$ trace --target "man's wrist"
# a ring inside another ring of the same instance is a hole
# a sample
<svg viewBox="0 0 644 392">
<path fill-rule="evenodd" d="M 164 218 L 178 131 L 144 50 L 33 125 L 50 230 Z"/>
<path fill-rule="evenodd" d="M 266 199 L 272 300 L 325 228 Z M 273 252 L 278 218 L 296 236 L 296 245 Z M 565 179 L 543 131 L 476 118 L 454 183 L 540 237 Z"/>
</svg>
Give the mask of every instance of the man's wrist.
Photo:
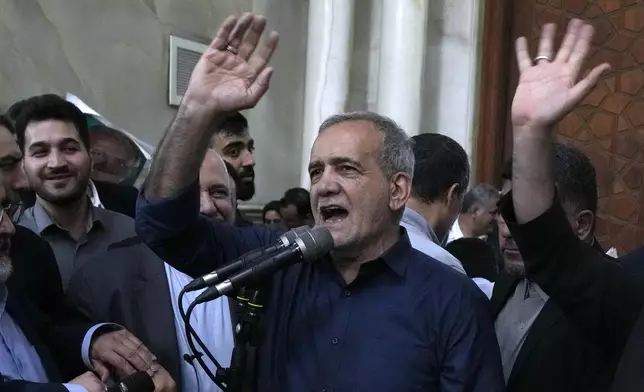
<svg viewBox="0 0 644 392">
<path fill-rule="evenodd" d="M 528 142 L 532 143 L 537 142 L 545 142 L 543 141 L 552 142 L 552 132 L 551 127 L 539 125 L 534 125 L 528 124 L 526 125 L 513 125 L 513 141 L 515 144 L 519 143 L 519 144 Z"/>
</svg>

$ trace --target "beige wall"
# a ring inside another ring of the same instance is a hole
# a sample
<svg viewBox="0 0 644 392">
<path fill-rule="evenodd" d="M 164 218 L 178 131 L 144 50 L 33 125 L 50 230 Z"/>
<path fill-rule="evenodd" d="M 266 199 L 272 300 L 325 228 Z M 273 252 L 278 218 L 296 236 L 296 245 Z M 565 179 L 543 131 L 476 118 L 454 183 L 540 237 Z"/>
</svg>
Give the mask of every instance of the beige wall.
<svg viewBox="0 0 644 392">
<path fill-rule="evenodd" d="M 247 114 L 257 146 L 258 204 L 280 196 L 285 188 L 297 185 L 299 173 L 299 152 L 294 161 L 289 158 L 291 152 L 299 150 L 305 62 L 292 59 L 306 59 L 306 26 L 308 2 L 300 0 L 279 0 L 279 9 L 275 6 L 278 0 L 0 0 L 0 107 L 5 108 L 18 99 L 41 93 L 73 93 L 112 122 L 155 146 L 176 111 L 167 104 L 168 56 L 168 36 L 172 34 L 207 43 L 221 21 L 229 14 L 252 10 L 265 13 L 269 19 L 269 28 L 278 26 L 282 36 L 281 46 L 274 59 L 277 70 L 269 93 L 256 109 Z"/>
<path fill-rule="evenodd" d="M 306 170 L 301 158 L 307 42 L 308 0 L 0 0 L 0 108 L 5 108 L 17 99 L 48 92 L 73 93 L 112 122 L 150 144 L 155 146 L 176 111 L 167 104 L 168 38 L 170 34 L 207 43 L 221 21 L 229 14 L 250 11 L 266 14 L 270 28 L 279 31 L 282 40 L 272 62 L 276 70 L 269 91 L 256 108 L 246 113 L 257 148 L 257 195 L 249 204 L 261 205 L 282 195 L 285 189 L 299 185 L 301 171 Z M 423 96 L 421 131 L 445 134 L 460 142 L 470 154 L 475 143 L 475 98 L 480 41 L 478 37 L 481 0 L 430 0 L 425 45 Z M 355 1 L 349 94 L 346 110 L 375 110 L 377 102 L 379 45 L 386 30 L 380 30 L 381 0 Z"/>
</svg>

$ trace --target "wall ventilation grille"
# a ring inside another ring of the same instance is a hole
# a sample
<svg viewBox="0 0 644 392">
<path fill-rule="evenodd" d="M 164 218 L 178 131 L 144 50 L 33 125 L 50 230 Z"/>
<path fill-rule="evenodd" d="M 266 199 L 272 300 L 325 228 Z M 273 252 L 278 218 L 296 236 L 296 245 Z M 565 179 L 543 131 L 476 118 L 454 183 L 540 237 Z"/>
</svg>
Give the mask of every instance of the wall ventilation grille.
<svg viewBox="0 0 644 392">
<path fill-rule="evenodd" d="M 179 105 L 188 85 L 191 74 L 199 59 L 207 47 L 207 45 L 170 35 L 169 56 L 169 104 L 174 106 Z"/>
</svg>

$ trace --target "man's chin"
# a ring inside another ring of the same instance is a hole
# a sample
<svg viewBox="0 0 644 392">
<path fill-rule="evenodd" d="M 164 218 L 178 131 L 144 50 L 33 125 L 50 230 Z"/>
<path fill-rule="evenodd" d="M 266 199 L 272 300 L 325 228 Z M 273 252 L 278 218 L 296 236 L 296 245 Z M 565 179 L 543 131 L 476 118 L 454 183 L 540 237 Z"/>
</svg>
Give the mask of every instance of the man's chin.
<svg viewBox="0 0 644 392">
<path fill-rule="evenodd" d="M 246 201 L 250 200 L 254 197 L 255 193 L 255 190 L 254 183 L 245 184 L 241 181 L 240 180 L 240 184 L 237 190 L 237 199 L 239 200 Z"/>
</svg>

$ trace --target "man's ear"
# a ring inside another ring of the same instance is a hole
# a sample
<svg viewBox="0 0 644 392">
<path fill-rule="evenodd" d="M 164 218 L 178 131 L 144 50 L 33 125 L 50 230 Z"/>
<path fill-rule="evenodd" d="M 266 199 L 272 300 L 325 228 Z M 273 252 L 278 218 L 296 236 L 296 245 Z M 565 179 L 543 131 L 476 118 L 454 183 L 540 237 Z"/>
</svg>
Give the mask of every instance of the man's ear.
<svg viewBox="0 0 644 392">
<path fill-rule="evenodd" d="M 447 206 L 451 208 L 453 206 L 458 203 L 459 203 L 460 200 L 459 195 L 459 189 L 460 185 L 456 183 L 455 183 L 450 186 L 450 187 L 447 192 L 446 197 L 446 202 Z"/>
<path fill-rule="evenodd" d="M 410 177 L 407 173 L 399 172 L 393 176 L 390 185 L 390 197 L 389 206 L 392 211 L 397 211 L 403 208 L 408 200 L 411 194 L 411 190 L 412 182 Z"/>
<path fill-rule="evenodd" d="M 575 215 L 573 228 L 576 234 L 581 240 L 585 240 L 593 236 L 593 233 L 595 217 L 593 213 L 589 210 L 582 210 Z"/>
</svg>

